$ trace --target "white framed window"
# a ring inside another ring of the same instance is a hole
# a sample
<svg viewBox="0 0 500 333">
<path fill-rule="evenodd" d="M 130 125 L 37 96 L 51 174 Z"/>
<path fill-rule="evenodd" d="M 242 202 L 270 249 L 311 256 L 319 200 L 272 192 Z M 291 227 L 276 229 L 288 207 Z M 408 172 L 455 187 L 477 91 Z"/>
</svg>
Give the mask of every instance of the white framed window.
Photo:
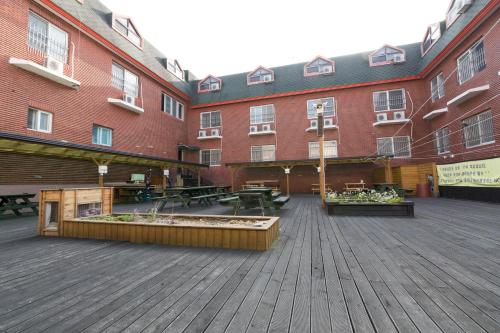
<svg viewBox="0 0 500 333">
<path fill-rule="evenodd" d="M 489 110 L 463 120 L 463 127 L 464 139 L 466 148 L 470 148 L 486 144 L 494 143 L 495 141 L 494 135 L 493 118 L 491 110 Z"/>
<path fill-rule="evenodd" d="M 447 28 L 456 21 L 457 18 L 468 9 L 471 4 L 473 0 L 452 0 L 448 9 L 446 16 L 446 26 Z"/>
<path fill-rule="evenodd" d="M 166 58 L 166 66 L 167 70 L 173 74 L 178 78 L 181 80 L 184 80 L 184 72 L 181 67 L 178 61 L 177 60 L 168 58 L 167 60 Z"/>
<path fill-rule="evenodd" d="M 444 97 L 444 77 L 443 73 L 440 73 L 431 80 L 431 94 L 432 102 L 433 102 L 443 97 Z"/>
<path fill-rule="evenodd" d="M 435 132 L 436 146 L 436 147 L 438 154 L 450 153 L 449 136 L 449 131 L 448 127 L 445 127 L 440 129 Z"/>
<path fill-rule="evenodd" d="M 112 129 L 105 127 L 97 125 L 93 125 L 92 138 L 92 143 L 94 144 L 108 146 L 112 146 Z"/>
<path fill-rule="evenodd" d="M 434 44 L 441 36 L 441 24 L 442 23 L 438 22 L 431 25 L 427 28 L 426 33 L 422 42 L 421 47 L 421 52 L 423 56 Z"/>
<path fill-rule="evenodd" d="M 316 105 L 320 103 L 323 103 L 324 107 L 324 112 L 323 116 L 326 117 L 331 117 L 335 116 L 335 101 L 334 97 L 326 97 L 326 98 L 307 100 L 307 115 L 308 119 L 315 119 L 317 118 L 316 111 Z"/>
<path fill-rule="evenodd" d="M 373 97 L 374 111 L 377 112 L 387 111 L 398 110 L 406 109 L 406 105 L 405 90 L 403 89 L 397 89 L 395 90 L 381 91 L 373 93 Z"/>
<path fill-rule="evenodd" d="M 457 60 L 457 66 L 458 78 L 460 85 L 472 78 L 476 74 L 486 68 L 483 40 L 479 40 L 481 41 L 476 42 L 473 46 L 461 55 Z"/>
<path fill-rule="evenodd" d="M 268 161 L 274 161 L 275 159 L 275 145 L 263 145 L 261 146 L 252 146 L 251 149 L 251 161 L 253 162 Z"/>
<path fill-rule="evenodd" d="M 137 98 L 138 94 L 139 88 L 138 89 L 139 81 L 138 76 L 129 71 L 125 69 L 121 66 L 114 62 L 112 64 L 112 85 L 121 90 L 126 94 Z"/>
<path fill-rule="evenodd" d="M 402 136 L 398 137 L 389 137 L 377 138 L 377 150 L 379 155 L 393 156 L 396 158 L 400 158 L 411 157 L 411 153 L 410 138 L 409 136 Z"/>
<path fill-rule="evenodd" d="M 220 111 L 212 111 L 210 112 L 204 112 L 200 113 L 200 129 L 219 127 L 221 126 L 221 118 Z"/>
<path fill-rule="evenodd" d="M 404 62 L 405 60 L 405 51 L 399 48 L 386 45 L 378 50 L 372 53 L 369 57 L 370 66 L 377 66 L 390 64 Z"/>
<path fill-rule="evenodd" d="M 125 37 L 136 46 L 141 47 L 142 41 L 141 37 L 130 19 L 124 17 L 114 16 L 113 24 L 113 28 Z"/>
<path fill-rule="evenodd" d="M 200 164 L 205 164 L 211 166 L 220 166 L 221 164 L 221 149 L 208 149 L 204 150 L 200 150 Z"/>
<path fill-rule="evenodd" d="M 183 104 L 178 101 L 176 101 L 176 115 L 174 116 L 180 120 L 184 120 L 184 104 Z"/>
<path fill-rule="evenodd" d="M 247 84 L 249 85 L 270 82 L 274 81 L 274 73 L 272 70 L 262 67 L 258 67 L 257 69 L 247 75 Z"/>
<path fill-rule="evenodd" d="M 174 106 L 174 101 L 172 97 L 164 93 L 162 93 L 161 98 L 161 111 L 162 111 L 170 115 L 175 115 L 173 114 Z"/>
<path fill-rule="evenodd" d="M 270 105 L 266 105 L 250 107 L 250 124 L 253 125 L 265 123 L 273 123 L 275 115 L 274 114 L 274 105 L 272 104 L 268 104 Z"/>
<path fill-rule="evenodd" d="M 221 80 L 210 75 L 208 77 L 203 80 L 199 82 L 198 91 L 199 93 L 204 92 L 215 91 L 219 91 L 221 88 Z"/>
<path fill-rule="evenodd" d="M 36 131 L 48 133 L 51 133 L 52 129 L 52 113 L 47 112 L 32 108 L 28 108 L 28 113 L 27 128 Z"/>
<path fill-rule="evenodd" d="M 327 158 L 337 157 L 337 141 L 333 140 L 334 141 L 325 141 L 324 144 L 324 157 Z M 309 159 L 316 159 L 320 157 L 320 155 L 319 142 L 309 142 Z"/>
<path fill-rule="evenodd" d="M 335 71 L 334 62 L 331 60 L 321 57 L 317 57 L 312 61 L 308 63 L 304 66 L 304 75 L 307 76 L 312 76 L 316 75 L 329 74 L 334 72 Z"/>
<path fill-rule="evenodd" d="M 28 28 L 28 46 L 41 52 L 46 56 L 54 58 L 63 63 L 67 63 L 68 53 L 68 33 L 61 29 L 53 25 L 44 19 L 30 11 L 29 13 Z"/>
</svg>

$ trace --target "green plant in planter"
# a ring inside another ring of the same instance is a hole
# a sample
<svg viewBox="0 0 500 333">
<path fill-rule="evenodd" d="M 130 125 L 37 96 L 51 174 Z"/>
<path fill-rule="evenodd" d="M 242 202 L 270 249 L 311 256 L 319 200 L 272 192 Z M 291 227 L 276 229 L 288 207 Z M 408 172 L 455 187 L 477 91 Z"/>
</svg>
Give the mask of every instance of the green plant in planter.
<svg viewBox="0 0 500 333">
<path fill-rule="evenodd" d="M 334 192 L 328 193 L 326 200 L 327 202 L 342 203 L 398 203 L 403 201 L 403 198 L 400 197 L 396 191 L 392 189 L 392 190 L 384 192 L 377 192 L 374 190 L 367 192 L 344 192 L 340 193 Z"/>
</svg>

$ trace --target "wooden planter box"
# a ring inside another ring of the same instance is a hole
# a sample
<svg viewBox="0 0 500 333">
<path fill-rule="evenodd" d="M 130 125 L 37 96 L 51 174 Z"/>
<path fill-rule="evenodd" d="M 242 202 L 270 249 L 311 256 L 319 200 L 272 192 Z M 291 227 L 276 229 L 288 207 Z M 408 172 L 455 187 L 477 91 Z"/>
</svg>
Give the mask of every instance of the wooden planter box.
<svg viewBox="0 0 500 333">
<path fill-rule="evenodd" d="M 400 203 L 338 203 L 328 202 L 326 203 L 328 212 L 329 215 L 346 216 L 386 216 L 409 217 L 414 217 L 414 202 L 409 201 L 405 201 Z"/>
<path fill-rule="evenodd" d="M 226 219 L 230 220 L 235 219 L 255 220 L 257 222 L 266 221 L 261 227 L 230 225 L 224 225 L 220 226 L 210 225 L 205 226 L 176 224 L 175 225 L 145 222 L 122 222 L 79 219 L 64 219 L 64 231 L 62 236 L 69 237 L 134 242 L 132 243 L 147 243 L 180 246 L 255 250 L 263 251 L 269 249 L 279 235 L 279 217 L 227 216 L 171 214 L 157 214 L 157 216 L 202 217 L 206 219 L 212 218 L 217 220 Z"/>
</svg>

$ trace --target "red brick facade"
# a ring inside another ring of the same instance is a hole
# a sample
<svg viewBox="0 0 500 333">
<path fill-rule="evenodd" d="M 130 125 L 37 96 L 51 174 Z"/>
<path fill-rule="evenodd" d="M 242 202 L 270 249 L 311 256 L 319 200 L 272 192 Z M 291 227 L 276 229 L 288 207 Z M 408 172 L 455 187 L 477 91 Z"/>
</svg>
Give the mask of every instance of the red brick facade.
<svg viewBox="0 0 500 333">
<path fill-rule="evenodd" d="M 308 142 L 317 140 L 315 133 L 305 131 L 309 126 L 307 115 L 307 100 L 334 96 L 336 104 L 336 122 L 339 128 L 326 131 L 326 140 L 337 140 L 338 156 L 364 156 L 377 154 L 376 138 L 394 136 L 412 136 L 412 158 L 396 159 L 394 163 L 415 163 L 431 160 L 446 162 L 443 157 L 437 155 L 432 133 L 450 122 L 450 143 L 454 161 L 468 160 L 498 156 L 500 151 L 495 143 L 486 151 L 484 146 L 468 149 L 464 148 L 460 119 L 489 109 L 493 110 L 495 135 L 500 135 L 500 119 L 498 115 L 498 100 L 500 52 L 499 48 L 500 28 L 494 27 L 499 17 L 497 11 L 483 22 L 435 67 L 427 75 L 397 82 L 311 93 L 269 98 L 250 102 L 223 103 L 226 105 L 206 107 L 191 106 L 188 98 L 182 98 L 182 94 L 152 77 L 130 62 L 114 53 L 49 11 L 32 1 L 20 0 L 0 4 L 0 71 L 4 74 L 0 84 L 0 131 L 88 145 L 92 145 L 92 126 L 96 124 L 113 129 L 113 149 L 159 157 L 177 159 L 177 143 L 184 143 L 206 149 L 222 149 L 221 165 L 203 171 L 203 178 L 218 184 L 229 183 L 229 172 L 224 163 L 250 161 L 250 147 L 254 145 L 276 144 L 276 160 L 308 159 Z M 29 9 L 69 33 L 69 60 L 65 67 L 65 75 L 72 76 L 82 84 L 77 91 L 63 86 L 9 64 L 9 58 L 13 57 L 43 63 L 43 56 L 30 50 L 27 45 L 28 13 Z M 375 116 L 372 92 L 404 88 L 406 93 L 406 117 L 413 116 L 411 124 L 374 126 Z M 136 102 L 146 110 L 141 115 L 108 104 L 108 98 L 121 98 L 122 92 L 111 84 L 111 68 L 113 60 L 140 77 L 140 95 Z M 455 71 L 457 58 L 488 31 L 488 36 L 484 39 L 486 68 L 464 84 L 459 85 Z M 250 106 L 274 104 L 276 135 L 249 136 Z M 338 188 L 345 182 L 364 180 L 370 184 L 374 166 L 334 166 L 327 174 L 327 182 Z M 221 111 L 223 139 L 197 140 L 200 123 L 200 112 Z M 458 106 L 449 106 L 448 112 L 429 121 L 421 119 L 426 113 L 445 107 L 447 101 L 469 89 L 486 84 L 490 85 L 490 90 Z M 27 129 L 27 112 L 29 106 L 53 113 L 52 133 L 46 134 Z M 316 171 L 310 167 L 302 167 L 293 170 L 292 192 L 306 192 L 317 179 Z M 160 111 L 162 91 L 172 95 L 186 105 L 185 120 L 181 120 Z M 242 169 L 237 175 L 237 184 L 249 178 L 285 179 L 282 169 Z M 440 72 L 449 78 L 445 84 L 445 96 L 436 102 L 426 101 L 431 98 L 430 80 Z M 199 162 L 198 152 L 185 154 L 185 160 Z"/>
</svg>

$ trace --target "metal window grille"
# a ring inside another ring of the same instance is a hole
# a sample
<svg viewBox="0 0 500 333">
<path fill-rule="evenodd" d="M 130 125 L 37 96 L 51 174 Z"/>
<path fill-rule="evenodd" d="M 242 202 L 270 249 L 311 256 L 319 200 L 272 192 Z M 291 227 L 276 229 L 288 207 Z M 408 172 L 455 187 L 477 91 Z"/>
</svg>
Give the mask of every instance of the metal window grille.
<svg viewBox="0 0 500 333">
<path fill-rule="evenodd" d="M 255 162 L 264 161 L 274 161 L 275 159 L 275 146 L 273 145 L 265 145 L 261 146 L 252 146 L 251 149 L 251 161 Z"/>
<path fill-rule="evenodd" d="M 325 141 L 324 144 L 324 156 L 325 158 L 329 158 L 336 157 L 337 155 L 337 142 L 335 141 Z M 320 153 L 319 146 L 319 142 L 309 142 L 309 158 L 312 159 L 319 158 L 319 151 Z"/>
<path fill-rule="evenodd" d="M 373 97 L 374 109 L 376 111 L 385 111 L 401 109 L 406 109 L 406 101 L 405 96 L 404 89 L 397 89 L 399 90 L 382 91 L 373 93 Z"/>
<path fill-rule="evenodd" d="M 463 129 L 465 145 L 468 148 L 474 147 L 482 144 L 491 143 L 495 141 L 494 136 L 492 113 L 491 111 L 487 111 L 469 118 L 468 118 L 463 121 Z"/>
<path fill-rule="evenodd" d="M 477 73 L 483 70 L 486 66 L 483 41 L 481 40 L 475 44 L 468 50 L 458 58 L 457 62 L 458 74 L 458 79 L 460 84 L 464 83 L 473 77 Z"/>
<path fill-rule="evenodd" d="M 438 154 L 441 154 L 446 153 L 450 151 L 449 138 L 449 129 L 447 128 L 443 128 L 439 130 L 438 129 L 435 133 L 436 139 L 436 146 Z"/>
</svg>

